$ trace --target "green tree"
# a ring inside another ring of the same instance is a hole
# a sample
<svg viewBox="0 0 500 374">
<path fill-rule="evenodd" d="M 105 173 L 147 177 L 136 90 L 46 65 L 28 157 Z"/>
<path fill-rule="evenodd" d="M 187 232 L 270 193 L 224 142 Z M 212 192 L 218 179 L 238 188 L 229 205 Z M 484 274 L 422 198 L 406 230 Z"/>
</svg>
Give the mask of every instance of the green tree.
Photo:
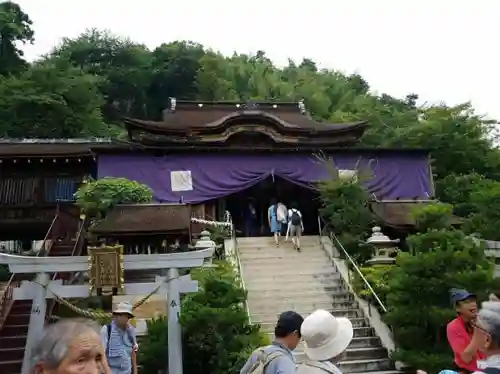
<svg viewBox="0 0 500 374">
<path fill-rule="evenodd" d="M 248 317 L 243 306 L 247 294 L 238 285 L 234 271 L 228 263 L 222 261 L 216 263 L 215 268 L 203 268 L 191 271 L 193 278 L 198 280 L 200 289 L 197 293 L 186 295 L 182 301 L 182 311 L 180 321 L 182 325 L 184 366 L 184 371 L 188 373 L 206 373 L 223 374 L 238 373 L 251 352 L 259 346 L 270 343 L 267 337 L 259 332 L 259 326 L 249 324 Z M 166 361 L 158 360 L 158 357 L 164 357 L 167 350 L 167 318 L 159 318 L 148 323 L 148 338 L 141 344 L 138 359 L 144 374 L 156 374 L 165 367 Z"/>
<path fill-rule="evenodd" d="M 455 317 L 455 312 L 449 302 L 449 290 L 454 287 L 464 288 L 483 296 L 493 283 L 493 264 L 485 258 L 484 250 L 462 231 L 447 228 L 451 219 L 451 214 L 448 206 L 428 208 L 419 215 L 420 225 L 425 231 L 409 237 L 407 241 L 410 251 L 398 254 L 396 266 L 391 270 L 386 300 L 388 312 L 385 316 L 386 321 L 393 329 L 395 341 L 398 347 L 393 357 L 413 367 L 433 372 L 449 366 L 451 362 L 451 354 L 445 334 L 447 323 Z M 442 219 L 435 219 L 439 209 L 442 213 Z M 427 229 L 433 225 L 439 226 L 434 229 Z"/>
<path fill-rule="evenodd" d="M 89 74 L 101 77 L 98 81 L 99 91 L 105 99 L 101 106 L 105 120 L 112 122 L 120 122 L 123 115 L 144 118 L 148 118 L 148 90 L 152 83 L 153 74 L 152 69 L 152 54 L 145 46 L 133 42 L 127 39 L 116 36 L 108 32 L 91 29 L 74 39 L 66 39 L 46 57 L 50 61 L 67 62 Z"/>
<path fill-rule="evenodd" d="M 7 75 L 11 73 L 17 73 L 27 67 L 27 63 L 23 58 L 23 51 L 17 47 L 17 43 L 33 43 L 34 39 L 34 32 L 32 28 L 32 22 L 28 15 L 22 11 L 21 7 L 17 3 L 9 1 L 5 1 L 0 4 L 0 75 Z"/>
<path fill-rule="evenodd" d="M 332 170 L 332 179 L 321 183 L 320 186 L 320 197 L 323 204 L 322 213 L 326 219 L 332 231 L 338 238 L 349 254 L 362 262 L 371 257 L 371 251 L 362 245 L 369 233 L 370 226 L 373 224 L 374 220 L 368 205 L 369 198 L 368 194 L 360 182 L 364 181 L 368 178 L 364 168 L 358 168 L 358 175 L 354 175 L 347 178 L 342 178 L 335 166 Z"/>
<path fill-rule="evenodd" d="M 99 78 L 86 74 L 81 69 L 69 67 L 62 68 L 52 64 L 37 64 L 19 75 L 0 78 L 0 136 L 4 137 L 21 138 L 33 137 L 46 138 L 62 138 L 110 135 L 114 132 L 103 123 L 100 108 L 102 98 L 98 91 L 97 86 Z"/>
<path fill-rule="evenodd" d="M 81 208 L 83 213 L 89 216 L 99 218 L 104 217 L 109 210 L 119 204 L 130 204 L 147 203 L 152 201 L 152 191 L 148 186 L 139 183 L 135 181 L 131 181 L 125 178 L 113 178 L 109 177 L 85 183 L 75 192 L 76 204 Z"/>
</svg>

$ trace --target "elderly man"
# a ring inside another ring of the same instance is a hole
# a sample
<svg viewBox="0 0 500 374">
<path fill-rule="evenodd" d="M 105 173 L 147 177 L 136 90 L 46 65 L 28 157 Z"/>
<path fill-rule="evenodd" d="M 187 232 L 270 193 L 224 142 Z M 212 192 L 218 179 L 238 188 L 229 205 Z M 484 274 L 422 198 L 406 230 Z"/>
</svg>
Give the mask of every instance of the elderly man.
<svg viewBox="0 0 500 374">
<path fill-rule="evenodd" d="M 135 329 L 128 321 L 134 317 L 131 304 L 127 302 L 122 302 L 117 305 L 113 312 L 113 319 L 110 324 L 102 327 L 101 332 L 101 340 L 105 351 L 108 364 L 112 374 L 137 374 L 137 368 L 134 364 L 134 353 L 138 347 L 136 337 Z"/>
<path fill-rule="evenodd" d="M 32 352 L 32 367 L 31 372 L 34 374 L 111 374 L 105 358 L 99 335 L 99 325 L 92 321 L 79 319 L 69 319 L 60 321 L 46 328 L 41 339 L 34 348 Z"/>
</svg>

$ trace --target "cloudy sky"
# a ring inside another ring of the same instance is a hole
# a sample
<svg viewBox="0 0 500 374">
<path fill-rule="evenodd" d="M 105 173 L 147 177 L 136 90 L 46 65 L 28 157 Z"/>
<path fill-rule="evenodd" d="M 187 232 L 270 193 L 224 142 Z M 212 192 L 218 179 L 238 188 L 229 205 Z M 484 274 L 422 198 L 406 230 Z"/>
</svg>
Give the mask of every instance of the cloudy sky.
<svg viewBox="0 0 500 374">
<path fill-rule="evenodd" d="M 480 113 L 500 120 L 500 108 L 497 90 L 500 86 L 499 50 L 500 24 L 500 0 L 309 0 L 305 1 L 265 0 L 178 0 L 142 0 L 138 1 L 100 0 L 16 0 L 33 20 L 36 33 L 36 43 L 24 49 L 29 60 L 47 52 L 64 37 L 75 37 L 87 28 L 107 29 L 153 48 L 163 42 L 178 40 L 192 40 L 227 54 L 234 52 L 251 53 L 262 49 L 278 65 L 286 64 L 288 57 L 298 61 L 305 57 L 313 59 L 322 67 L 360 73 L 368 80 L 373 90 L 401 97 L 410 92 L 418 93 L 423 101 L 434 102 L 443 101 L 451 105 L 471 100 Z"/>
</svg>

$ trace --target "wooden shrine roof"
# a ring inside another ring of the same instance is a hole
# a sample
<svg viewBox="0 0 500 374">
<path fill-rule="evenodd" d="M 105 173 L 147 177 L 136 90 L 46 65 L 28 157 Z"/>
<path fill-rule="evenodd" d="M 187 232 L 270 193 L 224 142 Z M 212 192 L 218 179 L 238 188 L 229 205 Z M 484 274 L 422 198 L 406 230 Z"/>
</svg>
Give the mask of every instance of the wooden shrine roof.
<svg viewBox="0 0 500 374">
<path fill-rule="evenodd" d="M 0 139 L 0 157 L 19 157 L 23 158 L 34 157 L 91 157 L 95 153 L 91 150 L 105 148 L 116 147 L 119 145 L 110 139 L 95 139 L 91 140 L 81 139 Z"/>
<path fill-rule="evenodd" d="M 151 121 L 129 118 L 125 118 L 124 123 L 132 139 L 136 131 L 159 135 L 170 135 L 166 140 L 172 142 L 176 141 L 206 143 L 213 142 L 224 143 L 230 136 L 243 132 L 259 132 L 268 136 L 278 143 L 309 143 L 314 140 L 327 144 L 356 142 L 363 134 L 367 126 L 367 121 L 361 121 L 350 123 L 320 123 L 311 118 L 306 111 L 303 103 L 289 103 L 253 102 L 242 103 L 236 102 L 208 102 L 174 101 L 169 109 L 163 110 L 163 121 Z"/>
<path fill-rule="evenodd" d="M 395 202 L 397 201 L 386 202 L 382 201 L 378 202 L 372 202 L 369 206 L 371 211 L 388 226 L 401 229 L 407 228 L 407 229 L 416 227 L 416 222 L 413 216 L 412 211 L 413 208 L 418 205 L 426 205 L 435 203 L 436 202 L 431 200 L 427 201 L 417 201 L 405 200 L 407 201 Z M 451 224 L 454 225 L 458 225 L 464 222 L 459 217 L 453 216 Z"/>
<path fill-rule="evenodd" d="M 130 205 L 119 205 L 112 210 L 104 219 L 91 229 L 92 233 L 103 236 L 107 235 L 112 236 L 126 235 L 174 233 L 183 232 L 190 233 L 191 221 L 191 209 L 189 205 L 181 204 L 132 204 Z"/>
</svg>

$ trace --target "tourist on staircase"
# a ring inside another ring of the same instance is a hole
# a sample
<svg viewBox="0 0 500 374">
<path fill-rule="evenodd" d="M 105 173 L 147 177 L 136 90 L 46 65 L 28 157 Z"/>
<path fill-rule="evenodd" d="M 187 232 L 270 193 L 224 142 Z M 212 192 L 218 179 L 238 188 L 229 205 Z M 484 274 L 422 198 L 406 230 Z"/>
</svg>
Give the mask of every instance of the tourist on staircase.
<svg viewBox="0 0 500 374">
<path fill-rule="evenodd" d="M 255 350 L 241 370 L 239 374 L 295 374 L 296 370 L 296 365 L 292 351 L 296 348 L 300 341 L 301 337 L 300 330 L 304 320 L 302 316 L 295 312 L 291 311 L 285 311 L 279 317 L 275 329 L 275 339 L 271 345 L 259 348 Z"/>
<path fill-rule="evenodd" d="M 336 318 L 329 312 L 325 310 L 317 310 L 307 317 L 304 321 L 301 328 L 301 332 L 305 345 L 305 351 L 307 358 L 305 362 L 298 366 L 297 374 L 342 374 L 336 365 L 343 357 L 348 346 L 353 338 L 354 332 L 352 322 L 347 318 Z"/>
<path fill-rule="evenodd" d="M 278 207 L 277 200 L 273 198 L 271 201 L 271 205 L 268 209 L 268 221 L 271 233 L 273 233 L 274 238 L 276 246 L 278 247 L 279 245 L 279 239 L 281 231 L 281 223 L 278 219 Z"/>
<path fill-rule="evenodd" d="M 301 235 L 304 230 L 302 215 L 302 213 L 297 209 L 297 205 L 294 201 L 291 205 L 291 209 L 288 212 L 288 226 L 289 234 L 292 238 L 292 241 L 296 250 L 300 252 L 300 239 Z M 288 231 L 287 236 L 288 238 Z"/>
<path fill-rule="evenodd" d="M 104 352 L 99 335 L 99 325 L 93 321 L 82 319 L 67 319 L 48 326 L 44 331 L 42 337 L 33 348 L 31 355 L 31 359 L 32 367 L 29 373 L 38 374 L 109 374 L 111 373 L 104 357 Z"/>
<path fill-rule="evenodd" d="M 280 234 L 280 236 L 285 236 L 287 229 L 288 217 L 288 213 L 287 208 L 285 204 L 281 202 L 278 202 L 277 207 L 277 217 L 281 227 Z"/>
<path fill-rule="evenodd" d="M 137 368 L 133 363 L 133 354 L 138 348 L 135 330 L 133 326 L 128 321 L 134 317 L 131 304 L 127 302 L 120 302 L 113 312 L 113 318 L 110 324 L 103 326 L 101 330 L 101 339 L 109 366 L 111 370 L 111 374 L 137 374 Z"/>
<path fill-rule="evenodd" d="M 466 374 L 476 371 L 478 367 L 477 364 L 478 360 L 482 360 L 484 356 L 480 351 L 484 343 L 478 330 L 474 330 L 474 325 L 477 315 L 477 300 L 476 296 L 463 289 L 452 289 L 450 292 L 452 304 L 457 313 L 457 318 L 448 323 L 446 331 L 449 344 L 454 354 L 454 369 L 460 373 Z"/>
</svg>

